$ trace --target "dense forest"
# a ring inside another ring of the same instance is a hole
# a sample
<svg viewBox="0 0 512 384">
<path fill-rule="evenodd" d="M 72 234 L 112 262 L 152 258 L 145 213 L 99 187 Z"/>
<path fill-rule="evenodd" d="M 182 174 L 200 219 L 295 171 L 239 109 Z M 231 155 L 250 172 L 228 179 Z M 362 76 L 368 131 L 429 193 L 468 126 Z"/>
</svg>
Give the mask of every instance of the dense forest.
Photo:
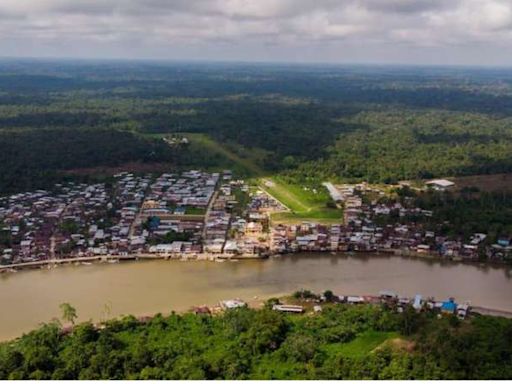
<svg viewBox="0 0 512 384">
<path fill-rule="evenodd" d="M 309 315 L 286 315 L 267 309 L 260 310 L 236 309 L 217 316 L 186 314 L 158 315 L 150 320 L 140 321 L 132 317 L 109 321 L 101 330 L 89 323 L 80 324 L 65 333 L 57 322 L 45 325 L 14 341 L 0 345 L 0 379 L 506 379 L 512 377 L 512 320 L 488 317 L 476 317 L 462 321 L 454 316 L 437 317 L 430 313 L 418 313 L 410 307 L 400 314 L 385 307 L 373 306 L 354 306 L 338 304 L 324 307 L 323 312 Z M 76 315 L 70 307 L 67 314 Z"/>
<path fill-rule="evenodd" d="M 340 135 L 333 146 L 328 148 L 328 154 L 324 162 L 310 162 L 300 165 L 298 169 L 290 173 L 305 177 L 321 174 L 325 178 L 362 179 L 372 182 L 395 183 L 400 180 L 415 179 L 425 179 L 437 177 L 511 172 L 512 168 L 512 118 L 493 118 L 481 114 L 439 111 L 421 111 L 394 110 L 362 112 L 347 121 L 354 125 L 358 125 L 359 129 Z"/>
<path fill-rule="evenodd" d="M 179 168 L 185 166 L 228 166 L 225 160 L 207 152 L 202 148 L 195 148 L 191 146 L 176 146 L 171 148 L 161 140 L 150 139 L 127 131 L 97 128 L 84 128 L 75 130 L 64 128 L 43 128 L 35 130 L 0 131 L 0 151 L 2 159 L 0 177 L 0 184 L 4 193 L 28 190 L 35 187 L 48 188 L 58 181 L 70 178 L 73 174 L 64 174 L 57 172 L 62 170 L 88 168 L 99 166 L 116 166 L 129 162 L 155 165 L 163 163 L 170 167 Z"/>
<path fill-rule="evenodd" d="M 495 244 L 500 237 L 507 238 L 512 231 L 512 194 L 507 192 L 479 193 L 470 189 L 464 190 L 459 194 L 449 193 L 429 193 L 419 194 L 414 200 L 414 204 L 424 209 L 432 210 L 435 214 L 428 220 L 438 225 L 432 229 L 439 229 L 439 223 L 441 228 L 440 233 L 444 235 L 459 236 L 466 240 L 474 233 L 484 233 L 488 235 L 487 244 Z"/>
<path fill-rule="evenodd" d="M 507 172 L 511 171 L 512 71 L 499 69 L 424 67 L 297 65 L 91 61 L 4 60 L 0 61 L 0 193 L 44 186 L 45 182 L 63 177 L 63 170 L 101 166 L 118 166 L 130 162 L 198 167 L 227 167 L 230 162 L 202 148 L 172 148 L 163 144 L 156 134 L 190 133 L 205 134 L 220 144 L 236 144 L 239 148 L 258 149 L 264 153 L 257 165 L 269 173 L 284 173 L 298 181 L 312 179 L 394 181 L 401 179 Z"/>
</svg>

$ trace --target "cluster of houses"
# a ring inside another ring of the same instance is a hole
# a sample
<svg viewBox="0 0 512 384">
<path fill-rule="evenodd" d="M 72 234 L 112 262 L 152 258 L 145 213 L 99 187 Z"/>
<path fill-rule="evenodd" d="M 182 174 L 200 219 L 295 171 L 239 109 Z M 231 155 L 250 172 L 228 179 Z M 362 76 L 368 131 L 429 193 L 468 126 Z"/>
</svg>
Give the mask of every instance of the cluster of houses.
<svg viewBox="0 0 512 384">
<path fill-rule="evenodd" d="M 232 224 L 231 231 L 231 239 L 227 241 L 224 252 L 228 254 L 234 254 L 250 256 L 266 255 L 270 250 L 270 224 L 269 215 L 274 212 L 280 212 L 286 210 L 284 206 L 272 197 L 260 189 L 250 192 L 250 198 L 242 217 L 235 217 Z"/>
<path fill-rule="evenodd" d="M 430 311 L 442 315 L 455 315 L 461 319 L 465 319 L 468 315 L 471 308 L 469 303 L 458 304 L 453 297 L 446 300 L 437 300 L 433 297 L 424 298 L 422 295 L 418 294 L 413 297 L 401 296 L 392 291 L 385 290 L 380 292 L 378 296 L 353 296 L 349 295 L 345 296 L 333 296 L 334 303 L 335 302 L 357 305 L 360 304 L 384 304 L 401 314 L 407 307 L 412 307 L 415 311 L 420 312 Z M 326 297 L 321 296 L 319 301 L 327 301 Z"/>
<path fill-rule="evenodd" d="M 115 175 L 116 181 L 112 195 L 112 199 L 115 205 L 115 219 L 119 221 L 108 230 L 110 236 L 107 236 L 104 243 L 100 244 L 92 250 L 92 254 L 97 255 L 104 255 L 109 254 L 120 255 L 124 255 L 141 250 L 145 243 L 144 237 L 140 235 L 136 235 L 133 230 L 135 224 L 139 213 L 140 208 L 144 200 L 146 191 L 151 181 L 151 175 L 137 176 L 126 172 Z"/>
<path fill-rule="evenodd" d="M 96 243 L 102 241 L 106 234 L 104 229 L 109 223 L 108 213 L 113 207 L 109 194 L 104 184 L 93 185 L 69 183 L 55 185 L 52 191 L 40 190 L 33 192 L 22 193 L 0 198 L 0 264 L 21 263 L 47 259 L 72 252 L 76 254 L 82 253 Z"/>
<path fill-rule="evenodd" d="M 304 222 L 299 225 L 276 225 L 271 228 L 271 251 L 279 253 L 310 251 L 325 251 L 338 252 L 342 251 L 365 252 L 386 252 L 405 255 L 412 254 L 441 257 L 456 260 L 477 260 L 484 254 L 489 260 L 500 261 L 510 259 L 512 255 L 512 244 L 510 239 L 504 238 L 489 246 L 486 241 L 487 237 L 486 233 L 475 233 L 468 239 L 452 238 L 428 229 L 423 223 L 428 221 L 435 213 L 409 204 L 404 204 L 392 199 L 380 199 L 386 194 L 363 183 L 355 185 L 330 186 L 329 192 L 336 202 L 344 206 L 344 224 L 321 225 L 314 222 Z"/>
<path fill-rule="evenodd" d="M 314 303 L 313 310 L 316 312 L 321 312 L 322 308 L 319 304 L 327 302 L 353 305 L 370 304 L 378 305 L 383 304 L 401 314 L 407 307 L 411 307 L 417 312 L 433 312 L 439 315 L 455 315 L 460 319 L 464 319 L 469 315 L 471 307 L 469 303 L 458 304 L 453 297 L 446 300 L 437 300 L 433 297 L 424 298 L 422 295 L 418 294 L 413 297 L 401 296 L 392 291 L 385 290 L 380 292 L 378 296 L 374 295 L 335 295 L 333 294 L 329 297 L 322 295 L 309 294 L 310 297 L 302 300 Z M 280 312 L 301 313 L 305 310 L 303 306 L 299 305 L 274 304 L 273 309 Z"/>
<path fill-rule="evenodd" d="M 234 207 L 238 203 L 233 193 L 232 187 L 230 183 L 232 180 L 232 175 L 230 171 L 223 171 L 222 183 L 208 212 L 205 219 L 205 226 L 203 240 L 204 251 L 208 253 L 217 254 L 223 253 L 225 248 L 231 221 L 231 212 Z"/>
<path fill-rule="evenodd" d="M 140 213 L 140 220 L 135 230 L 144 232 L 147 228 L 146 238 L 150 244 L 147 250 L 151 253 L 169 255 L 182 254 L 189 255 L 203 252 L 201 244 L 205 226 L 205 217 L 209 205 L 214 197 L 217 185 L 221 177 L 219 173 L 209 173 L 195 170 L 191 170 L 178 174 L 167 173 L 160 176 L 150 187 Z M 178 234 L 182 235 L 180 240 L 165 240 L 169 234 Z"/>
<path fill-rule="evenodd" d="M 272 227 L 271 250 L 278 253 L 299 252 L 323 252 L 327 251 L 336 252 L 385 252 L 397 254 L 420 254 L 472 260 L 478 259 L 479 245 L 485 238 L 485 234 L 475 234 L 467 244 L 440 236 L 436 236 L 434 232 L 424 230 L 416 225 L 399 224 L 382 226 L 377 226 L 369 220 L 358 220 L 358 222 L 351 221 L 345 225 L 338 224 L 324 225 L 313 222 L 306 222 L 296 225 L 288 225 L 280 224 Z"/>
<path fill-rule="evenodd" d="M 174 256 L 207 254 L 219 257 L 247 256 L 256 257 L 269 250 L 269 212 L 284 209 L 277 201 L 260 191 L 249 193 L 249 187 L 241 180 L 234 180 L 231 170 L 213 173 L 192 170 L 177 174 L 167 173 L 156 176 L 150 174 L 140 175 L 124 172 L 114 175 L 114 182 L 107 184 L 58 184 L 50 191 L 37 191 L 0 198 L 0 245 L 1 263 L 5 265 L 37 261 L 86 257 L 103 257 L 153 254 L 157 256 Z M 239 201 L 242 195 L 244 206 Z"/>
<path fill-rule="evenodd" d="M 0 263 L 5 265 L 57 259 L 96 256 L 127 256 L 151 251 L 177 253 L 186 252 L 201 253 L 207 208 L 214 197 L 220 179 L 231 179 L 231 174 L 228 170 L 222 175 L 189 170 L 178 175 L 164 174 L 156 178 L 151 175 L 136 175 L 126 172 L 114 175 L 114 184 L 80 184 L 76 183 L 56 184 L 50 191 L 40 190 L 0 198 Z M 155 243 L 155 238 L 165 237 L 168 233 L 187 234 L 187 241 L 168 242 L 164 244 Z M 210 234 L 213 229 L 209 227 L 205 234 Z"/>
<path fill-rule="evenodd" d="M 218 172 L 212 174 L 195 170 L 191 170 L 180 174 L 175 174 L 165 173 L 158 177 L 150 186 L 149 190 L 146 195 L 146 202 L 153 202 L 153 205 L 147 206 L 143 212 L 146 216 L 165 215 L 183 215 L 187 213 L 200 213 L 206 209 L 213 195 L 220 176 Z"/>
<path fill-rule="evenodd" d="M 392 291 L 381 291 L 379 294 L 380 301 L 395 309 L 400 313 L 404 311 L 407 306 L 410 306 L 418 312 L 423 311 L 431 311 L 436 312 L 439 314 L 455 315 L 461 319 L 465 319 L 469 313 L 470 309 L 469 303 L 460 304 L 456 303 L 454 298 L 439 301 L 432 297 L 424 298 L 421 294 L 416 294 L 414 298 L 399 295 Z"/>
<path fill-rule="evenodd" d="M 385 305 L 390 309 L 402 314 L 407 307 L 413 308 L 417 312 L 431 312 L 436 313 L 440 316 L 447 315 L 453 315 L 464 321 L 470 313 L 471 307 L 469 303 L 458 304 L 453 297 L 440 301 L 432 297 L 425 298 L 419 294 L 415 295 L 413 298 L 399 295 L 392 291 L 385 290 L 380 292 L 378 296 L 342 295 L 335 295 L 331 293 L 330 298 L 323 295 L 316 295 L 310 292 L 308 297 L 300 300 L 312 303 L 313 312 L 322 312 L 322 303 L 333 303 L 355 305 L 367 304 L 380 305 Z M 247 307 L 247 303 L 242 300 L 237 298 L 237 299 L 226 300 L 220 301 L 218 305 L 212 308 L 205 306 L 197 307 L 193 307 L 192 311 L 197 314 L 210 314 L 222 311 L 230 310 Z M 272 305 L 271 309 L 278 312 L 302 314 L 306 311 L 306 307 L 302 305 L 281 303 L 278 299 Z"/>
<path fill-rule="evenodd" d="M 433 216 L 433 212 L 416 207 L 404 200 L 391 199 L 382 191 L 365 184 L 335 186 L 329 183 L 324 183 L 334 201 L 344 207 L 344 223 L 324 225 L 313 222 L 271 225 L 270 214 L 288 210 L 281 203 L 260 189 L 252 189 L 242 180 L 235 180 L 230 170 L 213 173 L 192 170 L 179 173 L 165 173 L 155 177 L 151 174 L 140 175 L 124 172 L 115 175 L 113 184 L 91 184 L 75 183 L 57 184 L 51 189 L 17 194 L 0 198 L 0 264 L 8 265 L 36 261 L 93 256 L 125 256 L 146 254 L 173 256 L 208 254 L 216 258 L 255 257 L 268 254 L 298 252 L 351 252 L 386 252 L 398 254 L 419 254 L 465 260 L 478 260 L 483 254 L 492 260 L 503 260 L 512 257 L 512 244 L 510 238 L 499 239 L 496 244 L 488 244 L 486 233 L 475 233 L 468 239 L 450 238 L 425 227 L 423 223 Z M 437 188 L 450 188 L 449 183 L 440 183 Z"/>
<path fill-rule="evenodd" d="M 42 190 L 9 196 L 0 199 L 0 218 L 1 226 L 0 239 L 1 263 L 5 265 L 57 259 L 109 255 L 126 255 L 144 250 L 147 233 L 135 233 L 134 229 L 149 186 L 151 182 L 151 175 L 135 176 L 129 173 L 123 172 L 115 176 L 115 182 L 107 187 L 106 184 L 80 184 L 71 182 L 64 184 L 56 184 L 50 191 Z"/>
<path fill-rule="evenodd" d="M 259 197 L 259 193 L 253 194 L 246 207 L 241 207 L 240 195 L 249 195 L 249 186 L 242 180 L 234 180 L 231 170 L 225 170 L 220 173 L 209 174 L 193 171 L 181 175 L 178 185 L 183 185 L 182 189 L 176 190 L 176 180 L 168 176 L 159 178 L 152 188 L 141 208 L 141 222 L 149 222 L 148 241 L 154 243 L 147 249 L 151 253 L 192 258 L 200 254 L 216 258 L 249 257 L 258 257 L 262 251 L 268 251 L 268 215 L 263 213 L 269 202 Z M 189 237 L 187 241 L 178 241 L 166 242 L 165 234 L 171 232 L 176 233 L 186 233 Z M 172 187 L 172 199 L 169 199 L 169 191 Z M 192 214 L 188 211 L 190 207 L 194 208 Z M 171 204 L 174 211 L 168 211 Z M 177 195 L 181 197 L 180 201 L 176 200 Z"/>
</svg>

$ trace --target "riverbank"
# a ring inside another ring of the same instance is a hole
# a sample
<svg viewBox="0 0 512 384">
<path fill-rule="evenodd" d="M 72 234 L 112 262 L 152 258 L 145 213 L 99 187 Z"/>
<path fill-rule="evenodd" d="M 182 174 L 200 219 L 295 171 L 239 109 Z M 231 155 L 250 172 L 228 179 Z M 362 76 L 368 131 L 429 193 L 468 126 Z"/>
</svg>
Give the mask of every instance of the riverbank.
<svg viewBox="0 0 512 384">
<path fill-rule="evenodd" d="M 473 313 L 477 313 L 481 315 L 496 317 L 502 317 L 510 319 L 512 319 L 512 311 L 507 311 L 499 309 L 486 308 L 478 306 L 474 306 L 473 305 L 472 310 Z"/>
<path fill-rule="evenodd" d="M 103 263 L 142 260 L 180 260 L 184 261 L 191 260 L 217 261 L 236 260 L 263 259 L 269 256 L 251 255 L 253 254 L 240 255 L 204 253 L 194 254 L 158 254 L 142 253 L 123 256 L 114 255 L 100 256 L 92 256 L 71 258 L 53 259 L 5 265 L 0 265 L 0 272 L 15 272 L 22 269 L 35 269 L 43 267 L 52 267 L 56 265 L 69 264 L 85 264 L 93 262 L 98 262 Z"/>
<path fill-rule="evenodd" d="M 0 265 L 0 273 L 16 272 L 23 269 L 51 268 L 63 264 L 82 264 L 86 265 L 93 262 L 106 263 L 141 260 L 172 260 L 189 261 L 193 260 L 219 262 L 229 261 L 252 260 L 259 260 L 287 255 L 295 255 L 308 254 L 312 252 L 335 255 L 356 255 L 360 254 L 369 255 L 386 255 L 402 257 L 454 262 L 455 263 L 462 263 L 470 265 L 509 266 L 509 264 L 493 262 L 488 261 L 484 262 L 471 260 L 466 260 L 462 258 L 442 258 L 435 254 L 423 252 L 415 252 L 403 249 L 387 250 L 365 251 L 324 251 L 320 250 L 314 251 L 282 252 L 271 252 L 264 254 L 237 254 L 215 253 L 195 253 L 165 254 L 143 253 L 124 255 L 104 255 L 44 260 L 6 265 Z"/>
<path fill-rule="evenodd" d="M 314 313 L 322 310 L 323 305 L 342 304 L 346 304 L 354 306 L 366 305 L 377 306 L 390 299 L 382 296 L 363 294 L 349 296 L 345 295 L 334 296 L 337 298 L 342 298 L 343 302 L 326 302 L 325 300 L 296 298 L 289 294 L 285 295 L 284 293 L 279 295 L 269 295 L 265 297 L 260 297 L 256 296 L 245 301 L 238 298 L 226 298 L 226 301 L 236 301 L 251 309 L 260 310 L 264 308 L 269 299 L 276 300 L 281 304 L 285 304 L 276 307 L 294 307 L 302 310 L 290 311 L 301 314 Z M 219 315 L 227 310 L 221 302 L 211 306 L 203 304 L 199 305 L 194 305 L 187 309 L 176 311 L 171 311 L 152 313 L 147 313 L 129 314 L 140 322 L 145 323 L 150 321 L 157 316 L 169 316 L 174 313 L 182 314 L 193 313 L 200 315 L 208 314 L 211 315 Z M 512 319 L 512 311 L 474 306 L 467 304 L 467 317 L 481 316 L 500 317 Z M 109 321 L 116 320 L 120 320 L 127 315 L 123 315 L 119 317 L 112 317 L 92 324 L 98 330 L 105 328 L 105 324 Z M 400 305 L 404 305 L 406 299 L 397 297 L 395 302 Z M 73 330 L 73 326 L 62 327 L 64 333 L 68 333 Z M 425 302 L 423 311 L 432 311 L 435 306 L 428 306 Z M 350 298 L 360 299 L 361 301 L 350 302 Z M 431 296 L 429 298 L 430 302 L 435 302 L 435 298 Z M 408 304 L 412 305 L 414 299 L 410 298 Z M 11 339 L 0 340 L 0 342 L 11 341 L 14 339 Z M 282 311 L 278 308 L 274 307 L 274 310 Z M 291 312 L 284 309 L 282 312 Z M 461 319 L 466 319 L 466 315 Z"/>
</svg>

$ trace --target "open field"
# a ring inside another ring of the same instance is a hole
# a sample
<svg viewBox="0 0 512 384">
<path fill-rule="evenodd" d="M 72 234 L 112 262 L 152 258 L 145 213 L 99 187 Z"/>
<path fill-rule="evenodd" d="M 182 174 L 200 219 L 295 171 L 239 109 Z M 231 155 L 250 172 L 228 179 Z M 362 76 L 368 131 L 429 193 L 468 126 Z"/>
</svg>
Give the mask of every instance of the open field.
<svg viewBox="0 0 512 384">
<path fill-rule="evenodd" d="M 286 183 L 274 177 L 275 178 L 264 178 L 260 180 L 262 189 L 263 189 L 270 194 L 288 208 L 293 211 L 300 212 L 310 211 L 313 207 L 313 203 L 309 195 L 299 188 Z"/>
<path fill-rule="evenodd" d="M 342 219 L 342 215 L 341 210 L 338 210 L 326 208 L 322 209 L 315 210 L 308 212 L 282 212 L 276 213 L 271 216 L 272 222 L 275 224 L 298 224 L 305 221 L 313 221 L 320 224 L 332 224 L 341 223 Z"/>
<path fill-rule="evenodd" d="M 347 343 L 335 344 L 329 344 L 324 348 L 330 352 L 336 352 L 336 353 L 346 357 L 364 357 L 389 340 L 395 339 L 399 336 L 397 332 L 368 331 L 359 335 L 353 340 Z"/>
<path fill-rule="evenodd" d="M 494 191 L 512 191 L 512 174 L 495 174 L 493 175 L 479 175 L 450 178 L 450 180 L 454 181 L 456 185 L 457 191 L 465 187 L 477 187 L 481 191 L 491 192 Z"/>
<path fill-rule="evenodd" d="M 276 223 L 292 223 L 310 220 L 326 224 L 340 222 L 342 218 L 342 210 L 333 208 L 329 208 L 326 204 L 330 201 L 330 197 L 324 187 L 320 186 L 315 188 L 311 187 L 305 188 L 298 185 L 292 185 L 277 177 L 268 177 L 259 180 L 261 188 L 278 200 L 290 210 L 290 212 L 283 212 L 272 214 L 272 221 Z"/>
<path fill-rule="evenodd" d="M 224 163 L 235 172 L 248 176 L 261 177 L 264 173 L 263 169 L 257 163 L 262 162 L 266 154 L 265 150 L 257 149 L 250 149 L 234 143 L 221 143 L 211 138 L 207 134 L 182 132 L 173 134 L 145 134 L 146 137 L 159 138 L 164 138 L 179 135 L 188 139 L 190 144 L 190 148 L 192 152 L 201 152 L 211 154 L 211 156 L 218 156 L 224 159 Z"/>
<path fill-rule="evenodd" d="M 213 152 L 221 155 L 233 162 L 237 167 L 242 169 L 250 175 L 258 176 L 263 174 L 263 170 L 256 164 L 262 154 L 257 151 L 252 150 L 238 146 L 240 148 L 234 148 L 235 144 L 229 144 L 229 148 L 226 146 L 212 139 L 205 134 L 193 133 L 184 133 L 183 135 L 189 139 L 192 145 L 196 145 L 204 147 Z"/>
</svg>

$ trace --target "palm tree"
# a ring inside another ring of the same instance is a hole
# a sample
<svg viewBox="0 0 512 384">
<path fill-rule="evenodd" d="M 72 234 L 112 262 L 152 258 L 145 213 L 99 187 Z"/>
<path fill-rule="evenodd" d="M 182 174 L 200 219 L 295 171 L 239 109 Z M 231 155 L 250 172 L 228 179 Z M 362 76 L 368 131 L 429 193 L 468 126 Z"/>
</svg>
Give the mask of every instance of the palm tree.
<svg viewBox="0 0 512 384">
<path fill-rule="evenodd" d="M 76 309 L 68 303 L 63 303 L 59 306 L 62 312 L 62 319 L 65 321 L 70 322 L 73 326 L 75 321 L 77 317 Z"/>
</svg>

